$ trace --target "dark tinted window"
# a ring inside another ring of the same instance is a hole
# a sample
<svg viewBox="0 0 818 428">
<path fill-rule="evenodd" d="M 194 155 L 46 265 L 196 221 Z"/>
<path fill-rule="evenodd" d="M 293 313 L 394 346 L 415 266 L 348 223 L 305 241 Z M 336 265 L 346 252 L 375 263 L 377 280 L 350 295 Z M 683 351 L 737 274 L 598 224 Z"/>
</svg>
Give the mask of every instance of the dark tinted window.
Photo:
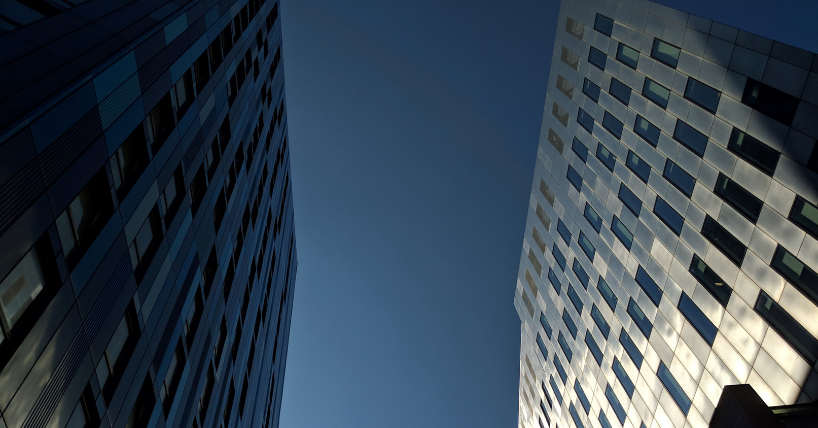
<svg viewBox="0 0 818 428">
<path fill-rule="evenodd" d="M 605 395 L 620 422 L 620 423 L 624 424 L 626 416 L 626 413 L 610 386 L 606 386 Z"/>
<path fill-rule="evenodd" d="M 652 323 L 648 320 L 643 311 L 639 307 L 633 299 L 630 299 L 628 305 L 627 311 L 639 329 L 644 334 L 646 338 L 650 338 L 650 336 L 652 329 Z"/>
<path fill-rule="evenodd" d="M 589 350 L 593 356 L 597 364 L 601 364 L 603 358 L 603 354 L 601 350 L 589 331 L 587 331 L 584 340 Z"/>
<path fill-rule="evenodd" d="M 590 63 L 604 71 L 607 59 L 607 55 L 601 51 L 595 48 L 591 47 L 590 50 L 588 59 Z"/>
<path fill-rule="evenodd" d="M 628 396 L 632 397 L 635 387 L 632 381 L 625 371 L 623 367 L 617 358 L 614 358 L 612 364 L 612 368 L 616 376 L 619 380 Z"/>
<path fill-rule="evenodd" d="M 676 403 L 686 416 L 691 405 L 691 401 L 677 382 L 663 362 L 660 362 L 660 366 L 658 370 L 657 375 Z"/>
<path fill-rule="evenodd" d="M 582 177 L 574 168 L 569 165 L 567 172 L 567 177 L 571 183 L 578 191 L 582 191 Z"/>
<path fill-rule="evenodd" d="M 728 145 L 728 149 L 769 175 L 774 173 L 780 154 L 774 149 L 768 146 L 757 139 L 735 128 L 734 127 Z"/>
<path fill-rule="evenodd" d="M 592 317 L 602 333 L 605 338 L 607 338 L 610 332 L 610 327 L 602 314 L 599 310 L 596 305 L 593 304 L 591 312 Z"/>
<path fill-rule="evenodd" d="M 651 123 L 641 116 L 637 116 L 634 127 L 634 131 L 639 135 L 646 141 L 656 148 L 661 132 L 659 128 Z"/>
<path fill-rule="evenodd" d="M 638 62 L 639 56 L 639 52 L 621 43 L 620 43 L 618 47 L 616 56 L 617 60 L 634 69 L 636 69 Z"/>
<path fill-rule="evenodd" d="M 540 313 L 540 322 L 548 338 L 550 339 L 552 335 L 552 329 L 546 318 L 544 313 Z"/>
<path fill-rule="evenodd" d="M 597 286 L 602 296 L 605 300 L 608 305 L 612 310 L 616 310 L 617 298 L 605 280 L 600 276 Z"/>
<path fill-rule="evenodd" d="M 700 106 L 713 113 L 716 113 L 719 102 L 720 94 L 717 90 L 694 79 L 690 78 L 689 77 L 685 91 L 685 97 Z"/>
<path fill-rule="evenodd" d="M 553 376 L 551 376 L 549 382 L 551 386 L 555 396 L 559 404 L 562 405 L 562 397 L 557 385 L 553 378 Z M 557 364 L 559 364 L 558 361 Z M 556 361 L 556 356 L 555 359 Z"/>
<path fill-rule="evenodd" d="M 578 139 L 574 138 L 573 140 L 572 147 L 573 152 L 584 162 L 587 162 L 588 150 Z"/>
<path fill-rule="evenodd" d="M 760 82 L 748 78 L 745 87 L 741 102 L 762 113 L 788 126 L 791 125 L 798 107 L 799 99 Z"/>
<path fill-rule="evenodd" d="M 609 93 L 617 99 L 626 105 L 628 105 L 630 100 L 631 92 L 631 88 L 614 78 L 612 78 L 609 89 Z"/>
<path fill-rule="evenodd" d="M 583 425 L 582 420 L 577 412 L 575 407 L 573 403 L 569 403 L 569 413 L 570 413 L 575 425 L 579 428 L 585 428 L 584 423 Z"/>
<path fill-rule="evenodd" d="M 636 281 L 654 304 L 658 306 L 662 296 L 662 292 L 656 283 L 648 273 L 639 265 L 636 277 Z"/>
<path fill-rule="evenodd" d="M 559 280 L 553 270 L 549 268 L 548 278 L 550 282 L 558 294 L 560 293 L 561 289 L 561 284 Z"/>
<path fill-rule="evenodd" d="M 581 265 L 575 257 L 572 269 L 583 286 L 586 290 L 589 280 L 589 276 Z"/>
<path fill-rule="evenodd" d="M 702 133 L 696 130 L 680 120 L 677 121 L 674 133 L 674 138 L 701 158 L 703 156 L 708 141 L 708 137 Z"/>
<path fill-rule="evenodd" d="M 584 391 L 578 381 L 579 380 L 575 380 L 574 386 L 574 390 L 576 393 L 578 398 L 587 414 L 590 410 L 590 403 Z M 579 424 L 576 426 L 580 426 Z"/>
<path fill-rule="evenodd" d="M 596 102 L 598 102 L 601 90 L 600 87 L 590 81 L 586 78 L 583 85 L 583 93 Z"/>
<path fill-rule="evenodd" d="M 587 203 L 584 211 L 584 215 L 594 229 L 598 232 L 600 231 L 602 223 L 602 219 L 590 205 L 591 204 Z"/>
<path fill-rule="evenodd" d="M 578 329 L 576 325 L 567 311 L 563 310 L 562 318 L 568 329 L 573 338 L 577 338 L 576 337 L 578 330 Z"/>
<path fill-rule="evenodd" d="M 689 197 L 691 197 L 694 189 L 696 180 L 689 174 L 673 162 L 667 159 L 664 170 L 663 175 L 666 179 L 683 193 Z"/>
<path fill-rule="evenodd" d="M 606 111 L 603 117 L 603 127 L 609 131 L 613 135 L 618 139 L 621 139 L 623 128 L 623 123 L 617 119 L 612 115 Z"/>
<path fill-rule="evenodd" d="M 716 336 L 717 329 L 696 304 L 684 293 L 682 293 L 678 306 L 679 310 L 704 339 L 708 344 L 712 346 Z"/>
<path fill-rule="evenodd" d="M 548 352 L 546 347 L 541 337 L 538 332 L 536 339 L 537 344 L 543 357 L 544 361 L 547 361 L 548 356 Z"/>
<path fill-rule="evenodd" d="M 797 195 L 788 218 L 814 237 L 818 238 L 818 207 L 809 203 L 805 199 Z"/>
<path fill-rule="evenodd" d="M 600 14 L 596 14 L 595 22 L 593 27 L 598 31 L 610 37 L 611 36 L 614 22 L 612 19 Z"/>
<path fill-rule="evenodd" d="M 168 93 L 159 101 L 150 113 L 147 118 L 152 150 L 155 155 L 162 146 L 175 127 L 174 114 L 170 93 Z"/>
<path fill-rule="evenodd" d="M 632 151 L 629 151 L 627 159 L 626 164 L 630 170 L 634 172 L 642 181 L 647 182 L 649 178 L 650 174 L 650 165 L 643 160 Z"/>
<path fill-rule="evenodd" d="M 605 415 L 602 409 L 601 408 L 598 416 L 598 420 L 602 427 L 605 428 L 612 428 L 612 426 Z"/>
<path fill-rule="evenodd" d="M 619 341 L 620 343 L 633 361 L 637 368 L 640 368 L 643 361 L 643 356 L 635 344 L 624 329 L 620 332 Z"/>
<path fill-rule="evenodd" d="M 633 242 L 633 235 L 616 216 L 614 216 L 611 228 L 614 233 L 617 237 L 623 244 L 626 248 L 630 250 Z"/>
<path fill-rule="evenodd" d="M 570 245 L 571 239 L 571 234 L 569 230 L 566 226 L 562 221 L 560 218 L 558 221 L 558 232 L 563 239 L 565 240 L 566 244 Z"/>
<path fill-rule="evenodd" d="M 657 197 L 653 211 L 661 221 L 670 228 L 677 236 L 681 233 L 684 222 L 684 218 L 667 203 L 664 199 Z"/>
<path fill-rule="evenodd" d="M 580 232 L 579 239 L 578 237 L 578 242 L 583 251 L 593 263 L 595 252 L 595 247 L 591 243 L 583 232 Z"/>
<path fill-rule="evenodd" d="M 572 360 L 572 352 L 567 342 L 562 333 L 561 331 L 558 336 L 558 342 L 566 357 L 569 362 Z M 564 383 L 566 379 L 564 377 L 563 381 Z M 556 357 L 555 360 L 556 362 Z"/>
<path fill-rule="evenodd" d="M 758 220 L 763 202 L 748 191 L 721 173 L 720 172 L 713 192 L 754 223 Z"/>
<path fill-rule="evenodd" d="M 56 221 L 56 226 L 69 270 L 74 268 L 97 237 L 114 212 L 113 200 L 105 168 L 103 167 L 95 174 L 58 217 Z"/>
<path fill-rule="evenodd" d="M 597 145 L 596 157 L 611 171 L 613 171 L 616 163 L 616 157 L 601 143 Z"/>
<path fill-rule="evenodd" d="M 674 68 L 677 66 L 680 54 L 680 49 L 663 41 L 658 39 L 655 39 L 652 47 L 651 56 L 656 59 Z"/>
<path fill-rule="evenodd" d="M 565 258 L 555 243 L 552 248 L 552 253 L 558 266 L 564 271 L 566 266 L 566 260 Z"/>
<path fill-rule="evenodd" d="M 701 233 L 706 238 L 715 246 L 720 250 L 738 266 L 741 266 L 746 252 L 746 247 L 736 238 L 731 234 L 722 226 L 709 216 L 707 216 L 703 225 Z"/>
<path fill-rule="evenodd" d="M 626 187 L 624 183 L 620 184 L 620 188 L 618 194 L 619 198 L 625 205 L 634 215 L 638 217 L 641 211 L 642 202 L 637 196 Z"/>
<path fill-rule="evenodd" d="M 567 291 L 568 296 L 578 313 L 581 313 L 584 306 L 582 301 L 579 295 L 572 286 L 573 285 L 569 284 Z"/>
<path fill-rule="evenodd" d="M 755 311 L 789 343 L 810 365 L 814 365 L 818 356 L 818 340 L 810 333 L 765 292 L 762 290 L 754 306 Z"/>
<path fill-rule="evenodd" d="M 645 78 L 642 94 L 647 98 L 663 108 L 666 108 L 669 100 L 670 90 L 650 79 Z"/>
<path fill-rule="evenodd" d="M 818 304 L 818 275 L 801 261 L 783 247 L 779 245 L 772 259 L 771 266 L 784 276 L 787 280 L 801 290 L 804 294 Z"/>
<path fill-rule="evenodd" d="M 140 124 L 122 144 L 116 151 L 110 160 L 114 185 L 117 192 L 117 196 L 120 201 L 124 200 L 130 190 L 150 162 L 147 144 L 142 124 Z"/>
<path fill-rule="evenodd" d="M 689 270 L 689 271 L 713 296 L 723 307 L 727 307 L 732 290 L 722 279 L 694 253 Z"/>
<path fill-rule="evenodd" d="M 590 133 L 593 133 L 594 121 L 593 117 L 580 108 L 578 111 L 578 115 L 577 119 L 578 123 Z"/>
</svg>

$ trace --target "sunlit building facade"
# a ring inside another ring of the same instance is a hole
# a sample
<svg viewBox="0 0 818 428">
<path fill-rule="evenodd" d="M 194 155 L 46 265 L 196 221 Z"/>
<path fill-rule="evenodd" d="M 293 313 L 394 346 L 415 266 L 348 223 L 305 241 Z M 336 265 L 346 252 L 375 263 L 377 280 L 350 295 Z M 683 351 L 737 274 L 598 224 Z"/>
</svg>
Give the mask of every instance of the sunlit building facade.
<svg viewBox="0 0 818 428">
<path fill-rule="evenodd" d="M 772 416 L 776 407 L 818 400 L 818 207 L 818 55 L 706 19 L 645 1 L 565 0 L 560 9 L 514 302 L 521 321 L 519 427 L 723 427 L 735 397 L 760 397 L 757 408 Z"/>
<path fill-rule="evenodd" d="M 0 3 L 0 285 L 0 428 L 193 427 L 278 427 L 297 264 L 295 245 L 278 2 L 274 0 L 156 0 L 10 1 Z"/>
</svg>

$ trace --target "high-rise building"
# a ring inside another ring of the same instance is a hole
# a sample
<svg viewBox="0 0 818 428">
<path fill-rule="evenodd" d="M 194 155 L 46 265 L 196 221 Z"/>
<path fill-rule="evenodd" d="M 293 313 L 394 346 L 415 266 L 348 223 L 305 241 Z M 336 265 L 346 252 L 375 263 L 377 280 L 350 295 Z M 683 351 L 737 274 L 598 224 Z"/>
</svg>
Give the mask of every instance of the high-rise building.
<svg viewBox="0 0 818 428">
<path fill-rule="evenodd" d="M 0 2 L 0 282 L 0 428 L 195 427 L 277 427 L 285 367 L 297 263 L 295 247 L 278 1 L 274 0 L 37 0 Z"/>
<path fill-rule="evenodd" d="M 521 320 L 519 423 L 520 427 L 697 427 L 718 426 L 731 418 L 743 427 L 764 417 L 739 419 L 749 410 L 783 416 L 782 406 L 818 400 L 818 239 L 818 55 L 741 30 L 643 0 L 566 0 L 561 3 L 514 303 Z M 743 408 L 744 414 L 717 415 Z"/>
</svg>

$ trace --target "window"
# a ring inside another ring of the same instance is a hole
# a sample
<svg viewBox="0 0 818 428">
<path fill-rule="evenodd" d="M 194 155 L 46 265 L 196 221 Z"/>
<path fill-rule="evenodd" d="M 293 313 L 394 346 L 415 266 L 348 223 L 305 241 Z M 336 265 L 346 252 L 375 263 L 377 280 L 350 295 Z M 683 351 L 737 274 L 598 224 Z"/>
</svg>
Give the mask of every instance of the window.
<svg viewBox="0 0 818 428">
<path fill-rule="evenodd" d="M 607 338 L 610 332 L 610 328 L 607 322 L 604 317 L 595 304 L 592 307 L 591 314 L 593 319 L 605 338 Z"/>
<path fill-rule="evenodd" d="M 150 161 L 143 126 L 140 124 L 122 144 L 116 151 L 110 160 L 114 182 L 114 186 L 117 192 L 117 196 L 120 201 L 124 200 L 133 185 L 141 175 Z"/>
<path fill-rule="evenodd" d="M 683 193 L 689 197 L 691 197 L 694 189 L 696 180 L 689 174 L 676 164 L 668 159 L 663 172 L 663 176 L 672 184 Z"/>
<path fill-rule="evenodd" d="M 783 247 L 779 245 L 772 259 L 771 266 L 781 274 L 786 279 L 800 290 L 809 298 L 818 304 L 818 275 L 811 269 Z"/>
<path fill-rule="evenodd" d="M 192 104 L 195 96 L 193 90 L 193 82 L 191 72 L 192 71 L 188 70 L 173 87 L 171 92 L 176 106 L 176 118 L 178 122 L 184 115 Z"/>
<path fill-rule="evenodd" d="M 168 93 L 157 103 L 146 119 L 147 121 L 150 140 L 153 153 L 157 153 L 173 130 L 175 126 L 173 107 L 170 93 Z"/>
<path fill-rule="evenodd" d="M 214 39 L 214 41 L 207 47 L 207 54 L 209 59 L 210 73 L 211 75 L 215 73 L 218 67 L 221 65 L 223 58 L 221 47 L 221 34 Z"/>
<path fill-rule="evenodd" d="M 573 95 L 574 88 L 572 84 L 567 80 L 560 75 L 558 75 L 556 87 L 568 98 L 571 99 Z"/>
<path fill-rule="evenodd" d="M 552 114 L 563 126 L 568 127 L 569 113 L 560 106 L 554 101 L 552 109 Z"/>
<path fill-rule="evenodd" d="M 601 408 L 598 416 L 598 420 L 602 427 L 605 428 L 612 428 L 612 426 L 603 412 Z"/>
<path fill-rule="evenodd" d="M 227 207 L 226 197 L 224 193 L 224 189 L 223 187 L 216 199 L 216 202 L 213 209 L 213 216 L 215 229 L 216 233 L 218 233 L 224 217 L 226 213 Z"/>
<path fill-rule="evenodd" d="M 113 212 L 113 202 L 104 166 L 97 172 L 56 220 L 56 224 L 61 243 L 69 269 L 73 269 L 109 219 Z"/>
<path fill-rule="evenodd" d="M 593 338 L 590 331 L 586 331 L 586 334 L 584 340 L 590 352 L 599 366 L 603 359 L 603 354 L 601 350 L 596 342 Z"/>
<path fill-rule="evenodd" d="M 116 328 L 96 368 L 96 373 L 99 383 L 102 387 L 102 393 L 105 403 L 108 404 L 113 396 L 134 350 L 140 334 L 139 325 L 133 300 L 127 308 L 122 318 Z"/>
<path fill-rule="evenodd" d="M 762 171 L 769 175 L 773 174 L 776 168 L 780 155 L 776 150 L 768 146 L 757 139 L 735 128 L 734 127 L 728 145 L 728 149 L 750 163 L 754 165 Z"/>
<path fill-rule="evenodd" d="M 628 305 L 627 309 L 628 313 L 634 321 L 637 326 L 646 338 L 650 338 L 650 336 L 652 329 L 652 324 L 647 318 L 643 311 L 639 307 L 633 299 L 630 299 Z"/>
<path fill-rule="evenodd" d="M 635 344 L 624 329 L 620 332 L 619 341 L 623 347 L 634 363 L 637 368 L 640 368 L 643 361 L 643 356 Z"/>
<path fill-rule="evenodd" d="M 658 306 L 662 296 L 662 292 L 659 287 L 649 274 L 639 265 L 636 277 L 635 276 L 636 281 L 654 304 Z"/>
<path fill-rule="evenodd" d="M 582 183 L 583 181 L 580 175 L 573 167 L 569 165 L 567 172 L 567 177 L 570 182 L 578 191 L 582 191 Z"/>
<path fill-rule="evenodd" d="M 594 29 L 610 37 L 612 33 L 614 22 L 612 19 L 600 14 L 596 14 L 595 22 L 594 25 Z"/>
<path fill-rule="evenodd" d="M 569 411 L 574 422 L 577 428 L 585 428 L 579 415 L 573 403 L 569 403 Z"/>
<path fill-rule="evenodd" d="M 207 410 L 209 406 L 211 396 L 215 381 L 215 377 L 212 365 L 208 364 L 208 369 L 202 393 L 199 400 L 198 407 L 199 419 L 204 420 L 207 414 Z"/>
<path fill-rule="evenodd" d="M 601 51 L 591 46 L 588 59 L 590 63 L 602 70 L 605 70 L 606 61 L 607 59 L 607 55 Z"/>
<path fill-rule="evenodd" d="M 249 384 L 248 379 L 246 373 L 239 399 L 239 413 L 240 417 L 243 417 L 244 410 L 248 389 Z"/>
<path fill-rule="evenodd" d="M 538 248 L 539 248 L 541 252 L 545 253 L 546 249 L 546 243 L 544 239 L 536 227 L 537 226 L 534 226 L 532 232 L 532 236 L 534 239 Z M 265 246 L 267 245 L 262 245 Z"/>
<path fill-rule="evenodd" d="M 789 215 L 789 219 L 799 226 L 814 237 L 818 238 L 818 207 L 807 202 L 803 197 L 796 195 L 796 197 Z"/>
<path fill-rule="evenodd" d="M 544 361 L 547 361 L 548 356 L 548 352 L 546 346 L 543 341 L 541 337 L 538 332 L 536 339 L 536 342 L 541 353 L 543 357 Z"/>
<path fill-rule="evenodd" d="M 558 266 L 564 271 L 566 268 L 566 260 L 564 256 L 558 248 L 556 244 L 557 243 L 555 243 L 552 248 L 552 253 Z"/>
<path fill-rule="evenodd" d="M 218 262 L 214 244 L 211 251 L 205 264 L 202 275 L 203 284 L 205 297 L 209 296 L 218 268 Z"/>
<path fill-rule="evenodd" d="M 150 374 L 148 374 L 145 379 L 139 392 L 131 412 L 125 425 L 125 428 L 146 428 L 148 425 L 152 411 L 155 405 L 156 401 L 151 381 Z"/>
<path fill-rule="evenodd" d="M 609 93 L 624 104 L 628 106 L 632 89 L 615 78 L 611 78 L 611 81 L 609 89 Z"/>
<path fill-rule="evenodd" d="M 235 396 L 235 388 L 234 383 L 231 378 L 229 381 L 229 388 L 222 416 L 222 423 L 224 427 L 230 426 L 230 422 L 234 406 Z"/>
<path fill-rule="evenodd" d="M 583 93 L 596 102 L 598 103 L 601 90 L 600 87 L 595 84 L 586 78 L 583 84 Z"/>
<path fill-rule="evenodd" d="M 560 332 L 558 336 L 558 342 L 561 348 L 565 354 L 568 361 L 570 362 L 572 358 L 572 352 L 567 342 L 561 332 Z M 565 382 L 565 380 L 562 381 Z"/>
<path fill-rule="evenodd" d="M 181 164 L 174 172 L 162 193 L 159 200 L 160 210 L 164 219 L 166 229 L 173 220 L 184 198 L 184 179 Z"/>
<path fill-rule="evenodd" d="M 153 258 L 160 243 L 163 233 L 158 207 L 154 207 L 135 236 L 129 248 L 129 252 L 132 264 L 137 281 L 141 281 L 142 277 Z"/>
<path fill-rule="evenodd" d="M 591 243 L 583 232 L 580 232 L 579 239 L 578 237 L 578 242 L 580 246 L 583 250 L 586 255 L 589 259 L 589 260 L 593 262 L 595 254 L 595 247 Z"/>
<path fill-rule="evenodd" d="M 576 325 L 567 311 L 563 309 L 562 319 L 566 325 L 572 337 L 576 338 L 578 331 L 577 325 Z"/>
<path fill-rule="evenodd" d="M 563 46 L 561 53 L 561 60 L 574 70 L 578 70 L 579 60 L 579 56 L 575 53 Z"/>
<path fill-rule="evenodd" d="M 629 151 L 627 159 L 626 164 L 630 170 L 634 172 L 643 182 L 647 182 L 649 178 L 650 174 L 651 167 L 643 160 L 632 151 Z"/>
<path fill-rule="evenodd" d="M 763 204 L 761 200 L 723 174 L 719 173 L 714 192 L 730 205 L 747 218 L 754 223 L 758 220 Z"/>
<path fill-rule="evenodd" d="M 184 331 L 188 349 L 190 349 L 193 343 L 203 311 L 204 302 L 201 289 L 197 288 L 196 292 L 184 323 Z"/>
<path fill-rule="evenodd" d="M 540 315 L 540 323 L 542 326 L 548 338 L 550 339 L 552 335 L 552 329 L 545 316 L 544 312 L 543 311 Z"/>
<path fill-rule="evenodd" d="M 237 320 L 236 325 L 233 336 L 233 341 L 231 347 L 231 357 L 233 361 L 235 361 L 238 353 L 239 348 L 241 341 L 242 331 L 243 333 L 242 326 L 242 320 Z"/>
<path fill-rule="evenodd" d="M 615 166 L 616 161 L 616 157 L 603 145 L 600 142 L 597 146 L 596 157 L 611 171 L 613 171 Z"/>
<path fill-rule="evenodd" d="M 556 132 L 549 128 L 549 133 L 547 139 L 551 144 L 558 152 L 562 154 L 564 144 L 562 140 Z"/>
<path fill-rule="evenodd" d="M 691 405 L 691 401 L 677 382 L 663 362 L 660 362 L 660 364 L 657 375 L 676 403 L 686 416 Z"/>
<path fill-rule="evenodd" d="M 646 78 L 644 82 L 642 93 L 645 97 L 663 108 L 666 108 L 669 100 L 670 90 L 650 79 Z"/>
<path fill-rule="evenodd" d="M 575 274 L 582 285 L 586 290 L 589 281 L 589 277 L 585 270 L 581 265 L 575 257 L 572 269 Z"/>
<path fill-rule="evenodd" d="M 678 236 L 680 235 L 684 224 L 684 218 L 668 204 L 665 200 L 660 197 L 657 197 L 653 211 L 662 222 L 666 225 Z"/>
<path fill-rule="evenodd" d="M 553 206 L 555 198 L 554 192 L 545 184 L 544 180 L 541 179 L 539 189 L 541 193 L 549 204 L 549 205 Z"/>
<path fill-rule="evenodd" d="M 673 68 L 677 66 L 680 54 L 680 49 L 657 38 L 655 39 L 652 47 L 651 56 L 663 63 Z"/>
<path fill-rule="evenodd" d="M 696 304 L 683 292 L 677 307 L 680 311 L 708 344 L 712 346 L 716 337 L 717 329 Z"/>
<path fill-rule="evenodd" d="M 738 266 L 741 266 L 746 252 L 746 247 L 722 226 L 708 215 L 702 227 L 702 235 L 710 241 L 715 246 Z"/>
<path fill-rule="evenodd" d="M 214 138 L 210 145 L 205 152 L 205 159 L 204 159 L 207 171 L 208 180 L 212 180 L 213 177 L 218 168 L 221 157 L 221 151 L 219 147 L 219 143 L 218 138 Z"/>
<path fill-rule="evenodd" d="M 566 244 L 570 246 L 571 238 L 571 234 L 569 230 L 565 224 L 563 223 L 561 219 L 558 219 L 558 224 L 557 228 L 559 233 L 566 243 Z"/>
<path fill-rule="evenodd" d="M 582 300 L 579 295 L 575 290 L 569 282 L 567 292 L 568 296 L 577 311 L 580 315 L 584 306 Z"/>
<path fill-rule="evenodd" d="M 184 368 L 186 361 L 184 348 L 180 339 L 176 347 L 170 362 L 168 370 L 160 390 L 160 399 L 162 400 L 163 408 L 166 416 L 169 414 Z"/>
<path fill-rule="evenodd" d="M 553 360 L 556 369 L 563 383 L 567 383 L 567 373 L 564 369 L 557 355 L 554 355 Z"/>
<path fill-rule="evenodd" d="M 549 382 L 556 398 L 559 404 L 562 405 L 562 397 L 557 385 L 553 378 L 553 376 L 551 376 L 549 380 Z"/>
<path fill-rule="evenodd" d="M 674 138 L 698 156 L 702 157 L 705 151 L 708 140 L 708 137 L 702 133 L 696 130 L 689 125 L 678 119 L 674 133 Z"/>
<path fill-rule="evenodd" d="M 584 25 L 580 23 L 569 17 L 566 22 L 565 31 L 581 40 L 583 38 L 584 30 Z"/>
<path fill-rule="evenodd" d="M 560 292 L 561 288 L 561 284 L 553 270 L 549 268 L 549 270 L 548 277 L 549 281 L 555 289 L 558 295 Z"/>
<path fill-rule="evenodd" d="M 217 338 L 215 342 L 214 351 L 215 364 L 218 367 L 227 337 L 227 329 L 225 319 L 223 318 L 220 326 Z"/>
<path fill-rule="evenodd" d="M 615 311 L 616 310 L 617 298 L 613 291 L 604 279 L 601 276 L 598 281 L 597 288 L 599 289 L 600 293 L 610 308 Z"/>
<path fill-rule="evenodd" d="M 719 102 L 720 94 L 717 90 L 694 79 L 688 77 L 688 80 L 684 95 L 687 99 L 707 110 L 715 114 L 717 110 Z"/>
<path fill-rule="evenodd" d="M 636 69 L 638 63 L 639 55 L 638 51 L 620 43 L 617 50 L 616 57 L 619 61 L 623 63 L 632 69 Z"/>
<path fill-rule="evenodd" d="M 588 150 L 578 139 L 574 138 L 573 140 L 572 147 L 573 152 L 584 162 L 587 162 Z"/>
<path fill-rule="evenodd" d="M 627 249 L 630 250 L 633 242 L 633 235 L 615 215 L 613 219 L 611 228 L 614 233 Z"/>
<path fill-rule="evenodd" d="M 814 365 L 818 356 L 818 340 L 799 323 L 795 319 L 767 294 L 762 290 L 754 306 L 754 310 L 772 327 L 806 360 L 809 365 Z"/>
<path fill-rule="evenodd" d="M 692 275 L 704 286 L 723 307 L 726 307 L 732 292 L 731 288 L 709 267 L 694 253 L 689 270 Z"/>
<path fill-rule="evenodd" d="M 606 388 L 605 395 L 620 422 L 620 423 L 624 424 L 626 415 L 626 413 L 609 384 Z"/>
<path fill-rule="evenodd" d="M 617 358 L 614 358 L 612 364 L 612 368 L 616 376 L 619 380 L 628 396 L 632 398 L 635 388 L 635 386 L 625 371 L 624 367 L 621 364 Z"/>
<path fill-rule="evenodd" d="M 634 127 L 634 131 L 646 141 L 654 147 L 658 144 L 658 142 L 661 132 L 659 128 L 648 121 L 644 117 L 637 115 Z"/>
<path fill-rule="evenodd" d="M 790 127 L 793 120 L 799 103 L 799 99 L 767 85 L 752 79 L 748 78 L 744 90 L 741 101 L 745 104 L 758 111 Z"/>
<path fill-rule="evenodd" d="M 617 119 L 612 115 L 606 111 L 604 113 L 602 125 L 607 130 L 618 139 L 622 139 L 621 138 L 623 130 L 623 123 Z"/>
<path fill-rule="evenodd" d="M 602 224 L 602 219 L 590 205 L 589 203 L 586 203 L 584 214 L 585 217 L 594 229 L 598 232 L 600 231 Z"/>
<path fill-rule="evenodd" d="M 193 70 L 195 78 L 196 88 L 197 92 L 201 92 L 208 82 L 212 73 L 211 72 L 208 56 L 208 52 L 206 49 L 196 60 L 193 65 Z"/>
<path fill-rule="evenodd" d="M 253 366 L 254 360 L 256 347 L 255 349 L 255 341 L 251 341 L 251 344 L 248 355 L 248 360 L 247 366 L 248 364 L 247 372 L 251 374 Z M 260 319 L 260 314 L 259 314 L 256 322 L 256 326 L 258 327 Z"/>
<path fill-rule="evenodd" d="M 593 117 L 581 109 L 579 109 L 577 119 L 578 123 L 590 133 L 593 133 L 594 121 Z"/>
<path fill-rule="evenodd" d="M 201 165 L 197 171 L 191 183 L 189 192 L 191 200 L 191 206 L 194 217 L 196 215 L 198 208 L 204 198 L 208 185 L 204 169 L 204 165 Z"/>
<path fill-rule="evenodd" d="M 69 419 L 65 428 L 76 428 L 97 427 L 101 422 L 94 398 L 94 395 L 90 383 L 88 383 L 83 391 L 77 404 Z"/>
<path fill-rule="evenodd" d="M 624 204 L 634 215 L 638 217 L 641 211 L 642 203 L 640 199 L 623 183 L 620 186 L 618 196 L 619 198 Z"/>
</svg>

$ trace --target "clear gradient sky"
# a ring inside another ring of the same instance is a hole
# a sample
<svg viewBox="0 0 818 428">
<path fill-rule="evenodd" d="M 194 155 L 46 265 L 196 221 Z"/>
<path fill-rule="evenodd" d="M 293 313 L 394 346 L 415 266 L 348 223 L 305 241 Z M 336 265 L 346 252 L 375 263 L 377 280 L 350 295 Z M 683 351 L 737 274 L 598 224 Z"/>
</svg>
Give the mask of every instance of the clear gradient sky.
<svg viewBox="0 0 818 428">
<path fill-rule="evenodd" d="M 559 1 L 413 0 L 282 0 L 283 49 L 299 265 L 280 424 L 281 428 L 388 427 L 516 427 L 520 331 L 513 298 L 557 18 Z M 676 0 L 659 3 L 818 52 L 818 7 L 815 0 Z"/>
</svg>

